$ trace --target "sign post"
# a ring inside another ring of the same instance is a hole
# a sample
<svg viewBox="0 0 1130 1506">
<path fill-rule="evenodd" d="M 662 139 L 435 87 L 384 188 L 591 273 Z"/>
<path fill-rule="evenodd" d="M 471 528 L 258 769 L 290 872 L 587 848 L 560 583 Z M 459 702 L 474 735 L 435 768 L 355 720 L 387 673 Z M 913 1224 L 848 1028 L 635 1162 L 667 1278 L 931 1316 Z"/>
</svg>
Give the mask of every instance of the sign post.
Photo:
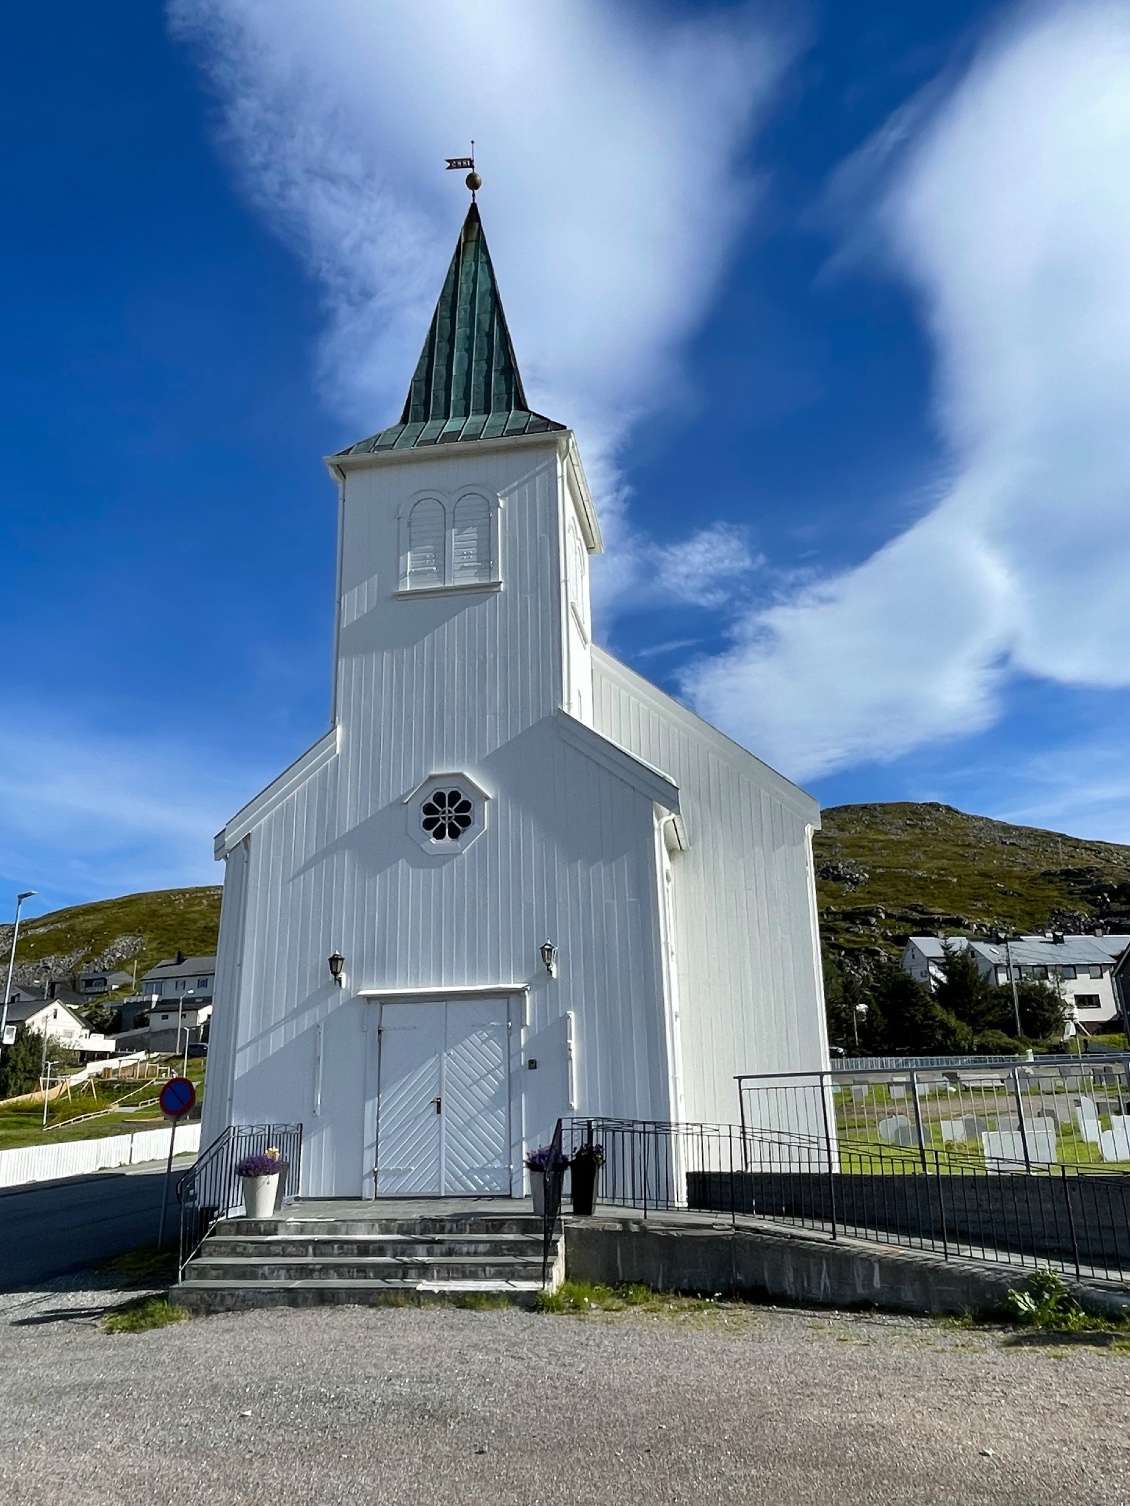
<svg viewBox="0 0 1130 1506">
<path fill-rule="evenodd" d="M 171 1077 L 160 1090 L 159 1101 L 163 1113 L 171 1122 L 169 1151 L 163 1193 L 157 1247 L 159 1251 L 163 1248 L 169 1190 L 174 1152 L 176 1126 L 179 1119 L 190 1112 L 196 1101 L 195 1086 L 185 1077 Z"/>
</svg>

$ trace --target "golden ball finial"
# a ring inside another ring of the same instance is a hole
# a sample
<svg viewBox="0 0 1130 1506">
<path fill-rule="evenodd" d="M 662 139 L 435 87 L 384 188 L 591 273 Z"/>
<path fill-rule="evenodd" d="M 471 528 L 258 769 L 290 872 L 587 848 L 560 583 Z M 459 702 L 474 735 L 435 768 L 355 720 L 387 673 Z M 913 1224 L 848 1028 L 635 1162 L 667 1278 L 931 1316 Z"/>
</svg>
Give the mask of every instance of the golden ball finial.
<svg viewBox="0 0 1130 1506">
<path fill-rule="evenodd" d="M 471 171 L 467 176 L 465 181 L 467 188 L 474 192 L 481 188 L 482 184 L 482 178 L 477 172 Z"/>
</svg>

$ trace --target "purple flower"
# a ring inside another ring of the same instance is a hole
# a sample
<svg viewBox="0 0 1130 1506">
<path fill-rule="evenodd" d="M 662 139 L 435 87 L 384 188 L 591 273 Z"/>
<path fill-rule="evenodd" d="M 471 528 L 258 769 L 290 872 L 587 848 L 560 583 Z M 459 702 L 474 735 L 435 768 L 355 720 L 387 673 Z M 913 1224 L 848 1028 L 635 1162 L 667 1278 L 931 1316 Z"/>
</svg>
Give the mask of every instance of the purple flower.
<svg viewBox="0 0 1130 1506">
<path fill-rule="evenodd" d="M 551 1145 L 540 1147 L 536 1150 L 529 1153 L 525 1158 L 525 1165 L 530 1170 L 544 1173 L 554 1169 L 562 1169 L 569 1164 L 568 1159 L 559 1149 Z"/>
<path fill-rule="evenodd" d="M 277 1155 L 255 1153 L 247 1156 L 238 1162 L 235 1169 L 237 1175 L 241 1177 L 260 1177 L 269 1176 L 281 1172 L 284 1164 Z"/>
</svg>

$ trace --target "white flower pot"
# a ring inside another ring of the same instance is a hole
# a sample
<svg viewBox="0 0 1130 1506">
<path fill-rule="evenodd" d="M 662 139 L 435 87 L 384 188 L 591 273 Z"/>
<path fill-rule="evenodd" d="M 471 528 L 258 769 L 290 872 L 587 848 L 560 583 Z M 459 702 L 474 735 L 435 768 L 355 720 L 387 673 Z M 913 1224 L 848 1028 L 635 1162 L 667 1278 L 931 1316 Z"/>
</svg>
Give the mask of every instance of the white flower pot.
<svg viewBox="0 0 1130 1506">
<path fill-rule="evenodd" d="M 245 1216 L 251 1219 L 270 1219 L 274 1213 L 280 1173 L 276 1172 L 268 1175 L 242 1178 Z"/>
<path fill-rule="evenodd" d="M 544 1217 L 545 1205 L 545 1177 L 543 1172 L 531 1168 L 530 1173 L 530 1181 L 533 1211 L 536 1216 Z"/>
</svg>

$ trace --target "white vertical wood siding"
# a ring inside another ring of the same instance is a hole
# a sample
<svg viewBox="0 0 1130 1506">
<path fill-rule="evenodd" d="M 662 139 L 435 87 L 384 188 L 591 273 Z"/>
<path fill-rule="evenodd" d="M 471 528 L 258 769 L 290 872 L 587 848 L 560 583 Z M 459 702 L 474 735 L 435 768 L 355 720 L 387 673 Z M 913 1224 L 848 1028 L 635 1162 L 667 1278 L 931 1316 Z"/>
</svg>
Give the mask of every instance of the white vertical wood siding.
<svg viewBox="0 0 1130 1506">
<path fill-rule="evenodd" d="M 606 653 L 592 650 L 596 729 L 677 780 L 689 848 L 673 858 L 684 1113 L 689 1121 L 734 1122 L 739 1117 L 735 1073 L 805 1070 L 827 1066 L 827 1044 L 811 850 L 811 829 L 819 824 L 818 807 L 808 796 Z"/>
<path fill-rule="evenodd" d="M 357 989 L 529 984 L 529 994 L 514 1121 L 516 1179 L 522 1142 L 545 1138 L 558 1115 L 567 1112 L 566 1014 L 574 1014 L 576 1105 L 580 1112 L 668 1118 L 669 1109 L 652 801 L 559 737 L 552 718 L 563 694 L 561 476 L 553 441 L 404 460 L 350 473 L 345 487 L 337 697 L 341 750 L 259 817 L 247 843 L 246 921 L 227 923 L 242 901 L 227 896 L 216 991 L 239 1001 L 237 1036 L 219 1047 L 209 1069 L 234 1085 L 228 1122 L 300 1119 L 305 1125 L 304 1193 L 350 1195 L 370 1191 L 375 1144 L 376 1004 L 357 997 Z M 501 499 L 501 589 L 399 598 L 398 522 L 405 496 L 471 485 Z M 422 849 L 407 826 L 418 815 L 403 799 L 431 773 L 467 772 L 490 794 L 485 832 L 462 853 L 441 855 Z M 548 936 L 559 948 L 558 978 L 548 978 L 537 949 Z M 333 986 L 325 959 L 337 948 L 345 955 L 346 986 Z M 315 1114 L 317 1025 L 321 1025 L 321 1095 Z M 237 969 L 232 929 L 246 937 Z"/>
</svg>

